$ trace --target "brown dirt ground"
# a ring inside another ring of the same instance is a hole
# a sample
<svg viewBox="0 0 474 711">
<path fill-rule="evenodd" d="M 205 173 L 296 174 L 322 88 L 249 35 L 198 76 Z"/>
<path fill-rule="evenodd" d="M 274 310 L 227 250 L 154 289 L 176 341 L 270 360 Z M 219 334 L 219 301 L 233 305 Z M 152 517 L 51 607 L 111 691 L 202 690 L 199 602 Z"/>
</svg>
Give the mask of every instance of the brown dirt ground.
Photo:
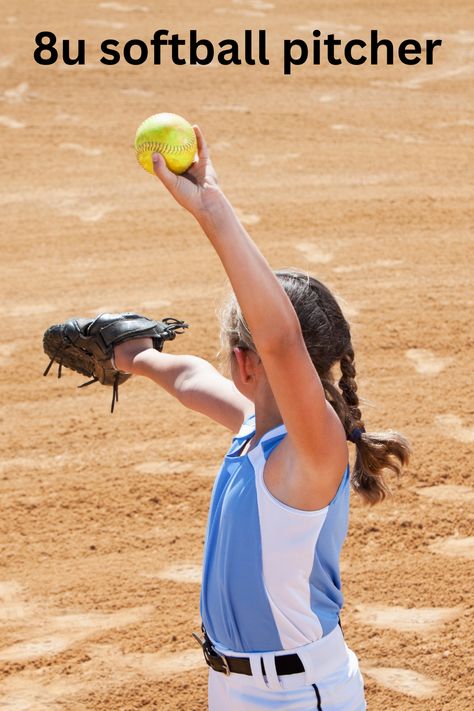
<svg viewBox="0 0 474 711">
<path fill-rule="evenodd" d="M 2 10 L 0 59 L 1 211 L 2 266 L 1 421 L 2 428 L 0 600 L 0 707 L 6 711 L 175 709 L 196 711 L 206 706 L 206 672 L 190 634 L 198 625 L 199 569 L 212 478 L 230 438 L 220 427 L 186 411 L 148 381 L 132 380 L 123 387 L 117 414 L 108 415 L 110 391 L 97 386 L 78 392 L 79 375 L 43 378 L 42 332 L 52 323 L 102 310 L 138 310 L 159 318 L 170 314 L 188 320 L 193 329 L 169 346 L 169 352 L 188 351 L 215 361 L 218 344 L 216 310 L 226 289 L 225 275 L 195 224 L 135 162 L 132 145 L 136 125 L 153 112 L 172 110 L 203 126 L 223 185 L 272 266 L 304 267 L 328 283 L 345 301 L 354 326 L 359 388 L 366 401 L 363 412 L 369 428 L 396 427 L 413 442 L 413 462 L 391 500 L 369 511 L 353 499 L 350 533 L 343 555 L 345 633 L 364 670 L 369 710 L 461 711 L 473 708 L 472 691 L 473 445 L 472 368 L 472 184 L 474 30 L 471 4 L 464 0 L 448 5 L 433 1 L 369 3 L 237 0 L 138 2 L 12 2 Z M 147 39 L 161 26 L 181 33 L 193 27 L 214 40 L 241 36 L 244 28 L 267 29 L 271 67 L 177 67 L 172 64 L 104 67 L 94 60 L 99 42 L 106 37 Z M 314 27 L 348 37 L 362 36 L 373 26 L 394 40 L 428 33 L 445 41 L 432 67 L 314 67 L 309 64 L 285 78 L 281 70 L 281 41 L 286 37 L 310 36 Z M 90 51 L 86 67 L 39 67 L 31 60 L 36 32 L 47 29 L 62 37 L 85 38 Z"/>
</svg>

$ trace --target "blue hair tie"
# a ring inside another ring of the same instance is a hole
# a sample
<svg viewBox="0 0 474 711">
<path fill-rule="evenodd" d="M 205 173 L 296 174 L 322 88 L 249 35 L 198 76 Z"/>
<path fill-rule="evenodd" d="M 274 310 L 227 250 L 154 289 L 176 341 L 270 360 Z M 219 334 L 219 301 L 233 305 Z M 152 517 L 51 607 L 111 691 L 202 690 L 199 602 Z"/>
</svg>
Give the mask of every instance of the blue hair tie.
<svg viewBox="0 0 474 711">
<path fill-rule="evenodd" d="M 347 437 L 347 439 L 355 444 L 357 444 L 360 442 L 362 434 L 366 432 L 365 427 L 360 427 L 362 428 L 354 428 L 351 432 Z"/>
</svg>

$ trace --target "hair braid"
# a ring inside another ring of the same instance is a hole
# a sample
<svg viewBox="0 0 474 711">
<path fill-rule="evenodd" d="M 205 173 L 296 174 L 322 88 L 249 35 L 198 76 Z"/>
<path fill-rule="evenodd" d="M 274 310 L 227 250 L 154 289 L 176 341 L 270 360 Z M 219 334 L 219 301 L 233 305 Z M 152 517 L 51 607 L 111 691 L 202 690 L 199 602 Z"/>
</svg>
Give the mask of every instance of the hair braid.
<svg viewBox="0 0 474 711">
<path fill-rule="evenodd" d="M 350 414 L 349 428 L 345 428 L 348 435 L 354 427 L 363 427 L 362 414 L 359 408 L 359 399 L 357 393 L 357 384 L 355 379 L 356 373 L 354 362 L 354 352 L 351 345 L 340 359 L 340 367 L 342 375 L 338 383 Z"/>
<path fill-rule="evenodd" d="M 356 371 L 354 361 L 354 352 L 351 344 L 345 351 L 340 360 L 340 367 L 342 376 L 338 383 L 347 407 L 348 418 L 343 423 L 349 436 L 354 428 L 362 429 L 362 434 L 356 443 L 357 451 L 351 482 L 354 490 L 362 496 L 367 502 L 372 504 L 383 500 L 390 492 L 390 488 L 384 476 L 384 470 L 388 469 L 400 476 L 402 467 L 408 463 L 409 457 L 409 445 L 405 438 L 397 432 L 390 431 L 375 433 L 366 433 L 357 395 Z"/>
</svg>

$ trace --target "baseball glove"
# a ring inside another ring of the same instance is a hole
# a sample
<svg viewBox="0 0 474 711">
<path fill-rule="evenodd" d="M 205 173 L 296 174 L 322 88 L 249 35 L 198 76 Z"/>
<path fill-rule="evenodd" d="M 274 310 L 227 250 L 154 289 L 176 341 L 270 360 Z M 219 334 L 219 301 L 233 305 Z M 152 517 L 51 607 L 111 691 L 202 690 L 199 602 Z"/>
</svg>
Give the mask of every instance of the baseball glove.
<svg viewBox="0 0 474 711">
<path fill-rule="evenodd" d="M 63 365 L 92 379 L 77 387 L 84 387 L 96 382 L 113 387 L 111 410 L 113 413 L 115 402 L 118 402 L 118 386 L 132 376 L 116 369 L 114 361 L 114 346 L 127 340 L 136 338 L 151 337 L 155 349 L 162 352 L 164 341 L 173 339 L 189 326 L 185 323 L 172 318 L 166 318 L 161 321 L 152 320 L 134 313 L 110 314 L 104 313 L 93 319 L 79 318 L 70 319 L 61 324 L 50 326 L 43 335 L 43 349 L 51 360 L 43 375 L 48 374 L 54 362 L 59 363 L 58 376 L 60 379 Z"/>
</svg>

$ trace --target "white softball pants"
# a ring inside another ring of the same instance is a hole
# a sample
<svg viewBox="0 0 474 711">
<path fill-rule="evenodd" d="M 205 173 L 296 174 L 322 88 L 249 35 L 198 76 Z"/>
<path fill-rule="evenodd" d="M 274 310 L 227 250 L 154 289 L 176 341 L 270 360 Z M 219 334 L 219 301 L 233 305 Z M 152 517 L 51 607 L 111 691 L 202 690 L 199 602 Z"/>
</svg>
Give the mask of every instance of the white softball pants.
<svg viewBox="0 0 474 711">
<path fill-rule="evenodd" d="M 224 653 L 228 656 L 243 656 L 249 658 L 253 674 L 249 676 L 235 673 L 228 675 L 209 669 L 209 711 L 260 711 L 264 710 L 293 711 L 364 711 L 366 707 L 364 696 L 363 681 L 356 656 L 346 645 L 340 628 L 338 625 L 330 634 L 315 642 L 298 648 L 274 653 L 237 653 L 215 645 L 219 652 Z M 306 672 L 277 677 L 274 659 L 278 655 L 295 653 L 299 655 Z M 262 675 L 260 659 L 263 659 L 266 675 Z"/>
</svg>

